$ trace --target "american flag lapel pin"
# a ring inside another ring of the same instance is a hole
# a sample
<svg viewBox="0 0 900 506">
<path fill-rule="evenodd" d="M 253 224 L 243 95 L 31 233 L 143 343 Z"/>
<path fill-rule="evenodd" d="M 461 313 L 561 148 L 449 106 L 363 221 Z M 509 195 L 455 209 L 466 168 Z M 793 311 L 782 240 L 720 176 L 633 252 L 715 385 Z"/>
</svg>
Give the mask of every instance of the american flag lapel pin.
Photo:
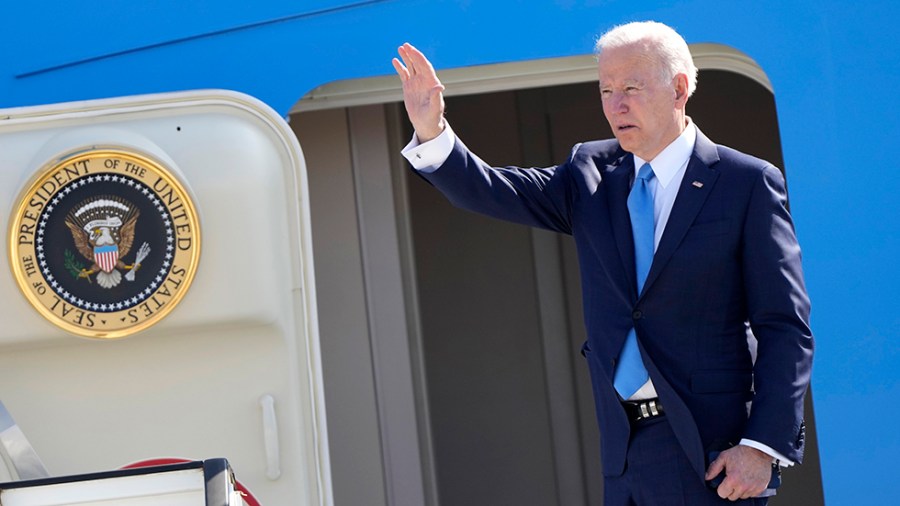
<svg viewBox="0 0 900 506">
<path fill-rule="evenodd" d="M 703 187 L 703 183 L 699 181 L 694 181 L 693 180 L 692 185 L 697 188 L 701 188 Z"/>
</svg>

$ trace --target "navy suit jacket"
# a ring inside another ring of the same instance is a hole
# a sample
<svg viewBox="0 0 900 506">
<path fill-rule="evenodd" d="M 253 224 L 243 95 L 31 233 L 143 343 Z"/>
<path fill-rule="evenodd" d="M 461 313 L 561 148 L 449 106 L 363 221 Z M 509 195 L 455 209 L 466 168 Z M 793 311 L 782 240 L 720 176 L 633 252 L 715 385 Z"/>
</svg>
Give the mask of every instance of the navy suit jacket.
<svg viewBox="0 0 900 506">
<path fill-rule="evenodd" d="M 641 352 L 674 433 L 701 479 L 707 466 L 706 456 L 713 445 L 747 438 L 766 444 L 793 461 L 802 462 L 804 435 L 803 402 L 811 371 L 813 339 L 808 323 L 809 303 L 802 277 L 800 251 L 786 203 L 786 194 L 782 172 L 766 162 L 712 142 L 698 131 L 697 141 L 642 292 L 636 293 L 633 241 L 626 201 L 634 175 L 634 160 L 614 139 L 577 144 L 564 164 L 549 168 L 490 167 L 469 151 L 458 139 L 447 161 L 437 171 L 422 175 L 460 207 L 506 220 L 574 235 L 579 259 L 587 339 L 582 351 L 589 365 L 601 438 L 601 456 L 605 476 L 621 475 L 631 429 L 612 382 L 616 360 L 629 329 L 635 327 Z M 753 363 L 748 340 L 751 330 L 758 343 L 758 355 Z"/>
</svg>

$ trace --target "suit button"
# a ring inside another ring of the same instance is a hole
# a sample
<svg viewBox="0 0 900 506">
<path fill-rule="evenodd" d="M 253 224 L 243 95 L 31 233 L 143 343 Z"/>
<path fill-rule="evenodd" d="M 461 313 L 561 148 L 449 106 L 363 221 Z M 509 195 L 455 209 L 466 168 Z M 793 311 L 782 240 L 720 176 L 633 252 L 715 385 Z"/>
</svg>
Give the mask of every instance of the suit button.
<svg viewBox="0 0 900 506">
<path fill-rule="evenodd" d="M 632 314 L 632 318 L 635 320 L 638 320 L 642 318 L 644 316 L 643 315 L 642 311 L 638 310 L 634 310 Z"/>
</svg>

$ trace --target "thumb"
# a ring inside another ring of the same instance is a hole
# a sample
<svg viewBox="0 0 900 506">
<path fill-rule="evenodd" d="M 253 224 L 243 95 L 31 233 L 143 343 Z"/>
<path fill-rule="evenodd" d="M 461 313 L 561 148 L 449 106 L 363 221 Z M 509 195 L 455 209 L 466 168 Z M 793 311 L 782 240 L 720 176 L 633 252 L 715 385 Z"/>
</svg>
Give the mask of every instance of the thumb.
<svg viewBox="0 0 900 506">
<path fill-rule="evenodd" d="M 443 84 L 437 83 L 431 90 L 431 99 L 435 101 L 440 100 L 442 92 L 446 89 Z"/>
<path fill-rule="evenodd" d="M 705 478 L 707 480 L 709 480 L 720 474 L 725 468 L 725 460 L 721 454 L 710 465 L 706 473 Z"/>
</svg>

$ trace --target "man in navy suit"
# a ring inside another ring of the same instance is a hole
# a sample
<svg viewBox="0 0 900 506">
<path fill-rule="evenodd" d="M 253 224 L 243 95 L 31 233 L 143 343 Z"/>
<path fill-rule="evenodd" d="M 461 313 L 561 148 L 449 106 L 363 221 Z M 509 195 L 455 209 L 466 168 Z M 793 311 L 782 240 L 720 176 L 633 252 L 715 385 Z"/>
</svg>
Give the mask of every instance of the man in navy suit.
<svg viewBox="0 0 900 506">
<path fill-rule="evenodd" d="M 803 401 L 810 378 L 813 338 L 808 324 L 809 306 L 801 271 L 800 252 L 787 206 L 783 174 L 769 163 L 711 142 L 686 115 L 686 104 L 696 85 L 696 70 L 685 41 L 672 29 L 655 21 L 622 25 L 607 32 L 597 43 L 599 86 L 604 113 L 616 139 L 577 144 L 566 161 L 551 168 L 490 167 L 467 149 L 444 119 L 443 87 L 424 54 L 405 43 L 393 63 L 402 81 L 405 105 L 416 134 L 403 153 L 416 169 L 457 206 L 495 217 L 574 235 L 580 263 L 587 340 L 582 349 L 590 370 L 601 440 L 606 505 L 648 505 L 765 504 L 770 481 L 781 467 L 803 460 Z"/>
</svg>

